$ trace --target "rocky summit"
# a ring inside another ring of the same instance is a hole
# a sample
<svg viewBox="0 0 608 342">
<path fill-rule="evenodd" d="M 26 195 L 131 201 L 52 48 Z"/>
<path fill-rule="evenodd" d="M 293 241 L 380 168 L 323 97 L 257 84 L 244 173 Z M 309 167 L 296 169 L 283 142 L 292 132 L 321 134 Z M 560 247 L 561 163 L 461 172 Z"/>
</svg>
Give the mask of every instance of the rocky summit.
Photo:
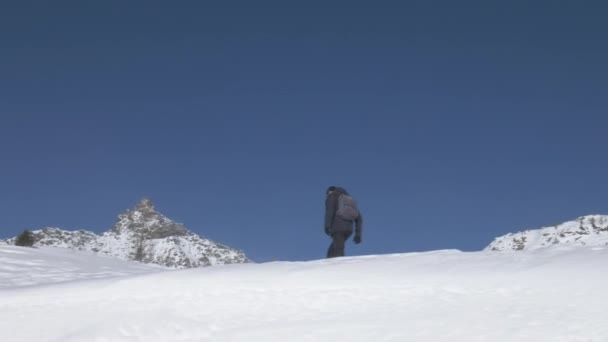
<svg viewBox="0 0 608 342">
<path fill-rule="evenodd" d="M 184 225 L 174 222 L 157 211 L 150 199 L 143 199 L 134 207 L 119 215 L 116 223 L 107 231 L 100 235 L 85 230 L 71 231 L 49 227 L 39 230 L 33 231 L 35 242 L 34 246 L 48 246 L 66 248 L 82 251 L 92 252 L 127 260 L 134 260 L 146 263 L 151 263 L 173 268 L 187 268 L 251 262 L 243 252 L 220 244 L 200 236 L 188 230 Z M 13 244 L 16 238 L 0 241 L 6 244 Z"/>
<path fill-rule="evenodd" d="M 110 232 L 115 234 L 132 233 L 139 235 L 139 237 L 145 240 L 161 239 L 169 237 L 182 236 L 187 236 L 191 234 L 183 225 L 172 221 L 156 211 L 152 203 L 149 199 L 142 199 L 133 209 L 127 210 L 124 214 L 119 215 L 118 220 L 110 230 Z"/>
</svg>

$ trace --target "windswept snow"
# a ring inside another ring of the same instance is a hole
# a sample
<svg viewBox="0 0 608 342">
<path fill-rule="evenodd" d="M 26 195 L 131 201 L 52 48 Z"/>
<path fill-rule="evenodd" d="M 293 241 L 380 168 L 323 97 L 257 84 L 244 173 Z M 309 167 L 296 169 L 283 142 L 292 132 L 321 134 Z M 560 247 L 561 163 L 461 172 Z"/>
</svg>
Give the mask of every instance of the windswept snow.
<svg viewBox="0 0 608 342">
<path fill-rule="evenodd" d="M 102 279 L 154 272 L 168 269 L 157 265 L 146 265 L 138 263 L 125 261 L 112 257 L 99 256 L 91 253 L 80 252 L 70 249 L 48 247 L 30 248 L 11 246 L 0 246 L 0 289 L 13 288 L 36 285 L 42 285 L 79 280 Z"/>
<path fill-rule="evenodd" d="M 340 258 L 305 262 L 279 262 L 260 264 L 239 264 L 183 270 L 157 271 L 135 264 L 121 264 L 125 272 L 139 274 L 114 278 L 25 287 L 4 274 L 0 278 L 0 324 L 1 340 L 14 342 L 71 341 L 147 341 L 245 341 L 249 342 L 296 341 L 415 341 L 419 342 L 502 341 L 557 341 L 608 342 L 608 326 L 604 323 L 608 309 L 608 248 L 563 246 L 533 251 L 505 252 L 464 252 L 449 250 L 415 253 Z M 37 260 L 41 257 L 28 249 L 0 246 L 0 265 L 4 267 Z M 45 273 L 43 266 L 30 269 L 31 276 Z M 63 272 L 70 274 L 80 272 L 66 267 Z M 53 262 L 65 262 L 57 253 Z M 100 273 L 91 272 L 91 279 Z M 20 253 L 34 253 L 27 257 Z"/>
</svg>

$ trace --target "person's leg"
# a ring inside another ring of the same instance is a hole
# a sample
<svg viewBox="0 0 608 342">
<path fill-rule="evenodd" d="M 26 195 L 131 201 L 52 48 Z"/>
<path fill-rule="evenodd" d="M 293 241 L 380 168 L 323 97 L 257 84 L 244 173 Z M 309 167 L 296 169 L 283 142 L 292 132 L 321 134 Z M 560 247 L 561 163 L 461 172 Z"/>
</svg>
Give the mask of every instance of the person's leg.
<svg viewBox="0 0 608 342">
<path fill-rule="evenodd" d="M 330 245 L 329 246 L 327 253 L 327 258 L 331 258 L 334 257 L 334 247 L 333 238 L 332 236 L 332 241 Z"/>
<path fill-rule="evenodd" d="M 343 232 L 337 232 L 332 234 L 332 239 L 333 239 L 332 243 L 329 248 L 328 253 L 328 258 L 344 256 L 344 245 L 345 239 L 348 234 Z"/>
</svg>

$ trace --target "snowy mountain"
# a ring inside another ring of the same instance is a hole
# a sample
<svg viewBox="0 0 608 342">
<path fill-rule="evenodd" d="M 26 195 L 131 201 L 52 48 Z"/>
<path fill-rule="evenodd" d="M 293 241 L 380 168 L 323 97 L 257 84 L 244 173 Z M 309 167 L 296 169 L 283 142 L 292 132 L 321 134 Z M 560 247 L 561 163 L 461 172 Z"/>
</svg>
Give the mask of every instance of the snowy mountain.
<svg viewBox="0 0 608 342">
<path fill-rule="evenodd" d="M 497 238 L 489 245 L 484 249 L 493 251 L 516 250 L 533 250 L 545 248 L 556 245 L 606 246 L 608 245 L 608 216 L 598 215 L 581 216 L 576 220 L 567 222 L 554 226 L 508 234 Z"/>
<path fill-rule="evenodd" d="M 108 231 L 99 236 L 92 232 L 82 230 L 78 231 L 67 231 L 57 228 L 45 228 L 41 230 L 34 231 L 35 246 L 47 246 L 67 248 L 83 251 L 93 252 L 126 260 L 135 260 L 147 263 L 152 263 L 174 268 L 187 268 L 225 264 L 250 262 L 244 253 L 204 238 L 187 230 L 183 225 L 174 222 L 156 211 L 151 201 L 144 198 L 140 203 L 120 215 L 115 225 Z M 15 238 L 3 241 L 6 244 L 14 244 Z"/>
<path fill-rule="evenodd" d="M 607 342 L 608 338 L 606 319 L 608 296 L 608 246 L 584 247 L 571 244 L 515 253 L 445 251 L 349 257 L 303 262 L 279 262 L 174 270 L 126 261 L 63 249 L 43 247 L 36 249 L 0 245 L 0 340 L 10 342 L 83 342 L 104 341 L 131 342 L 202 341 L 225 342 L 343 341 L 356 342 L 382 341 L 389 342 L 515 342 L 561 341 L 566 342 Z"/>
</svg>

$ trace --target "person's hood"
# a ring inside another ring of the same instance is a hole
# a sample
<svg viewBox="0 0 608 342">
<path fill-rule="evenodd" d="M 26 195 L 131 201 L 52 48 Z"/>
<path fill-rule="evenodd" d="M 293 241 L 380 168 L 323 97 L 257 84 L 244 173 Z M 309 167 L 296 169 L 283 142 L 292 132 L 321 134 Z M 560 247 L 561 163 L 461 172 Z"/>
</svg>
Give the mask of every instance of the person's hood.
<svg viewBox="0 0 608 342">
<path fill-rule="evenodd" d="M 341 187 L 336 187 L 335 191 L 342 194 L 348 195 L 348 192 L 346 191 L 347 190 Z"/>
</svg>

